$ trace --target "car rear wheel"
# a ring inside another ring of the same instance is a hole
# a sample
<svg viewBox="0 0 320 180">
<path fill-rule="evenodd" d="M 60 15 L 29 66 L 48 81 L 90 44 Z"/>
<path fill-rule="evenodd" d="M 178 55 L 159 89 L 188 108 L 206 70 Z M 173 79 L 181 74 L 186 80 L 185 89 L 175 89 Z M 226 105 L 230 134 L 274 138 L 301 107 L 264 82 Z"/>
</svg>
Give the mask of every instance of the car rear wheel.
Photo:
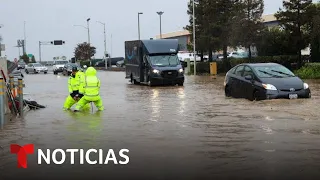
<svg viewBox="0 0 320 180">
<path fill-rule="evenodd" d="M 29 74 L 28 70 L 25 70 L 26 74 Z"/>
</svg>

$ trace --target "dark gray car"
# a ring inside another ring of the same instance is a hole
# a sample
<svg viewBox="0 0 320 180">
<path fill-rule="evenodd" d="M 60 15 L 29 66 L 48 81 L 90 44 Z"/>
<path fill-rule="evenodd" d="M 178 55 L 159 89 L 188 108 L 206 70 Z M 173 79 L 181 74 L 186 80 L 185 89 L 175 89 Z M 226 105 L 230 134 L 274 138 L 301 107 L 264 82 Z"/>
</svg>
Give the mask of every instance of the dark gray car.
<svg viewBox="0 0 320 180">
<path fill-rule="evenodd" d="M 293 74 L 290 70 L 283 66 L 279 64 L 273 63 L 258 63 L 256 64 L 241 64 L 236 66 L 227 72 L 224 83 L 225 89 L 225 94 L 227 97 L 244 98 L 251 100 L 276 99 L 281 98 L 291 99 L 302 98 L 311 98 L 311 92 L 307 83 L 305 83 L 298 77 Z"/>
</svg>

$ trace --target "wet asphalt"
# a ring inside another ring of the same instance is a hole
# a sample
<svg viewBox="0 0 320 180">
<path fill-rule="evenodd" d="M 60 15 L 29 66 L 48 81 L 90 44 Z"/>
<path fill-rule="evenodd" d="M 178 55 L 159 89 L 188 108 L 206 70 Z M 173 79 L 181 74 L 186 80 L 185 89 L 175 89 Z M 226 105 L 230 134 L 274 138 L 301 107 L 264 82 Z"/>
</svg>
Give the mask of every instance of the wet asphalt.
<svg viewBox="0 0 320 180">
<path fill-rule="evenodd" d="M 228 179 L 316 179 L 320 177 L 320 124 L 319 117 L 320 81 L 308 81 L 312 94 L 312 99 L 284 100 L 273 100 L 254 102 L 241 99 L 225 98 L 223 88 L 224 76 L 215 78 L 208 76 L 187 76 L 184 87 L 151 87 L 136 85 L 131 85 L 125 77 L 124 72 L 114 72 L 98 71 L 98 77 L 102 80 L 101 94 L 106 111 L 97 113 L 95 107 L 91 113 L 75 113 L 62 110 L 63 104 L 68 92 L 67 85 L 67 78 L 61 75 L 45 74 L 33 74 L 25 75 L 25 93 L 40 104 L 48 106 L 44 109 L 28 112 L 24 119 L 14 121 L 5 126 L 0 132 L 0 179 L 13 179 L 24 176 L 42 179 L 47 178 L 58 178 L 63 179 L 67 177 L 82 179 L 94 178 L 107 179 Z M 69 148 L 95 148 L 107 150 L 114 149 L 117 153 L 119 149 L 128 148 L 130 160 L 129 165 L 71 165 L 67 163 L 61 166 L 55 165 L 37 165 L 37 155 L 28 156 L 28 169 L 17 169 L 16 155 L 10 154 L 10 145 L 14 143 L 23 144 L 34 143 L 36 148 L 44 149 Z"/>
</svg>

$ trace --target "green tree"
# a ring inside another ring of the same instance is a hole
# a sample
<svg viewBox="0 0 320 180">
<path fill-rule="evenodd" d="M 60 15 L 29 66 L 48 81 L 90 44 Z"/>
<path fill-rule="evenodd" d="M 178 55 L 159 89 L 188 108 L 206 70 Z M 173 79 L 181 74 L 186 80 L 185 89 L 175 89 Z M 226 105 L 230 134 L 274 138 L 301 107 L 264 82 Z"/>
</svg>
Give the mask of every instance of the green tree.
<svg viewBox="0 0 320 180">
<path fill-rule="evenodd" d="M 248 51 L 249 59 L 251 59 L 251 47 L 255 45 L 257 42 L 261 32 L 262 31 L 264 27 L 263 26 L 262 20 L 261 18 L 264 11 L 264 4 L 263 0 L 241 0 L 239 4 L 238 3 L 239 12 L 233 27 L 234 38 L 235 42 L 232 44 L 237 45 L 241 45 L 245 47 Z"/>
<path fill-rule="evenodd" d="M 207 34 L 205 34 L 206 29 L 208 28 L 206 22 L 207 22 L 205 19 L 205 11 L 204 13 L 205 8 L 204 5 L 207 0 L 204 0 L 200 1 L 194 0 L 195 2 L 195 30 L 196 40 L 195 38 L 196 44 L 196 51 L 201 52 L 202 52 L 206 51 L 208 46 L 207 41 L 207 37 L 206 39 Z M 193 33 L 194 35 L 193 28 L 193 0 L 190 0 L 188 4 L 188 9 L 187 13 L 189 16 L 189 23 L 191 23 L 184 28 L 189 31 L 191 34 L 191 39 L 190 37 L 191 42 L 188 46 L 189 51 L 190 50 L 193 50 Z"/>
<path fill-rule="evenodd" d="M 211 11 L 213 12 L 212 15 L 215 15 L 216 23 L 215 21 L 213 25 L 215 30 L 217 34 L 217 36 L 220 42 L 222 47 L 224 60 L 227 61 L 227 50 L 228 46 L 232 45 L 232 41 L 233 42 L 235 37 L 233 35 L 233 25 L 239 13 L 239 8 L 238 10 L 239 5 L 239 1 L 237 0 L 213 0 L 211 3 L 215 4 L 212 7 Z"/>
<path fill-rule="evenodd" d="M 32 55 L 31 61 L 32 63 L 36 63 L 35 57 L 33 56 Z"/>
<path fill-rule="evenodd" d="M 77 60 L 88 60 L 95 55 L 96 51 L 96 48 L 92 46 L 86 42 L 80 44 L 79 43 L 75 49 L 74 54 L 74 55 Z"/>
<path fill-rule="evenodd" d="M 284 9 L 280 9 L 275 15 L 277 19 L 290 34 L 291 38 L 292 48 L 294 48 L 298 56 L 298 65 L 300 66 L 302 65 L 302 61 L 301 50 L 307 47 L 308 43 L 308 39 L 306 31 L 304 31 L 304 29 L 310 22 L 310 16 L 308 13 L 308 9 L 312 3 L 312 0 L 284 0 L 283 5 Z"/>
<path fill-rule="evenodd" d="M 320 3 L 315 3 L 317 4 L 312 4 L 309 8 L 309 14 L 311 21 L 310 20 L 309 32 L 310 36 L 311 54 L 311 61 L 314 62 L 320 62 L 320 30 L 319 32 L 320 26 Z"/>
<path fill-rule="evenodd" d="M 30 63 L 30 60 L 27 54 L 22 54 L 24 55 L 20 56 L 20 60 L 21 58 L 26 64 Z"/>
<path fill-rule="evenodd" d="M 275 27 L 271 29 L 266 28 L 262 30 L 259 37 L 259 41 L 256 44 L 259 56 L 269 56 L 288 55 L 296 55 L 296 53 L 295 49 L 292 49 L 292 47 L 290 37 L 290 33 L 286 31 L 282 30 L 277 27 Z"/>
</svg>

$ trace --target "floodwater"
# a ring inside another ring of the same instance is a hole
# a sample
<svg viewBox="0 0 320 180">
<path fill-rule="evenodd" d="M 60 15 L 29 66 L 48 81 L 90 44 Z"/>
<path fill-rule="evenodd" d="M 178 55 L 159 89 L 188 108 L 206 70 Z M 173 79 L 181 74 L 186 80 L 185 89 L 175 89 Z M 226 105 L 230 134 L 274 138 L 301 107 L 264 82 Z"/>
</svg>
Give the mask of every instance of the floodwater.
<svg viewBox="0 0 320 180">
<path fill-rule="evenodd" d="M 48 108 L 29 112 L 23 120 L 18 120 L 7 125 L 0 132 L 0 179 L 12 179 L 23 176 L 37 178 L 58 178 L 71 177 L 80 179 L 100 177 L 112 179 L 124 178 L 155 179 L 237 179 L 241 178 L 258 179 L 315 179 L 320 177 L 320 113 L 318 104 L 320 96 L 320 81 L 308 81 L 312 94 L 312 99 L 284 100 L 272 100 L 256 102 L 240 99 L 225 98 L 223 88 L 224 77 L 199 77 L 187 76 L 185 87 L 152 87 L 132 85 L 124 77 L 124 72 L 98 72 L 102 84 L 101 93 L 106 111 L 96 114 L 96 107 L 92 113 L 75 113 L 62 111 L 62 107 L 67 94 L 67 77 L 53 75 L 33 74 L 25 76 L 26 88 L 24 92 Z M 119 149 L 129 149 L 130 161 L 128 165 L 71 165 L 67 161 L 62 165 L 37 165 L 37 155 L 28 155 L 28 169 L 17 169 L 16 155 L 10 153 L 10 147 L 11 143 L 24 144 L 33 143 L 36 149 L 96 148 L 105 150 L 114 149 L 117 155 Z"/>
</svg>

